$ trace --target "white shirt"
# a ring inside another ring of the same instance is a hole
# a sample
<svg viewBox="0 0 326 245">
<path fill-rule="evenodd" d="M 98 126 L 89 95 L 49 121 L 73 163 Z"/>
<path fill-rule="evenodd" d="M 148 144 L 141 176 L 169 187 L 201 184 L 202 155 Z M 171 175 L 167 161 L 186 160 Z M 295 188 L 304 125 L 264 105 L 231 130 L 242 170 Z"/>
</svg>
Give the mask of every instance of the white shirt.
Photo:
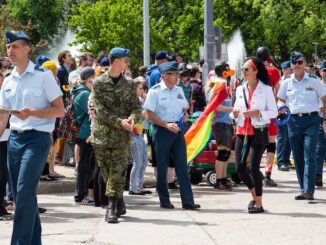
<svg viewBox="0 0 326 245">
<path fill-rule="evenodd" d="M 149 91 L 143 108 L 151 111 L 155 113 L 162 121 L 169 122 L 174 122 L 179 121 L 181 115 L 184 109 L 188 107 L 188 103 L 184 95 L 183 91 L 181 87 L 175 85 L 170 89 L 166 86 L 163 80 L 160 83 L 152 87 Z"/>
<path fill-rule="evenodd" d="M 259 81 L 257 86 L 253 93 L 250 105 L 250 110 L 257 110 L 261 112 L 261 117 L 257 118 L 251 118 L 251 122 L 253 126 L 260 126 L 269 124 L 271 118 L 275 118 L 278 114 L 277 107 L 273 91 L 271 87 Z M 248 81 L 241 85 L 237 87 L 236 94 L 236 98 L 234 106 L 234 110 L 238 110 L 240 111 L 238 118 L 235 119 L 240 127 L 244 125 L 244 117 L 241 112 L 245 112 L 249 109 L 247 109 L 243 93 L 243 88 L 245 88 L 245 93 L 248 102 L 249 96 L 249 92 L 247 87 Z M 233 113 L 229 114 L 233 117 Z"/>
<path fill-rule="evenodd" d="M 15 66 L 10 75 L 5 78 L 2 87 L 1 96 L 3 100 L 3 107 L 16 110 L 20 110 L 24 108 L 42 109 L 50 107 L 52 101 L 63 95 L 52 73 L 48 70 L 40 70 L 35 68 L 35 64 L 30 61 L 24 73 L 20 76 Z M 55 118 L 43 118 L 31 116 L 24 121 L 13 115 L 10 118 L 10 128 L 13 130 L 27 130 L 34 129 L 38 131 L 48 132 L 52 132 L 54 128 Z"/>
</svg>

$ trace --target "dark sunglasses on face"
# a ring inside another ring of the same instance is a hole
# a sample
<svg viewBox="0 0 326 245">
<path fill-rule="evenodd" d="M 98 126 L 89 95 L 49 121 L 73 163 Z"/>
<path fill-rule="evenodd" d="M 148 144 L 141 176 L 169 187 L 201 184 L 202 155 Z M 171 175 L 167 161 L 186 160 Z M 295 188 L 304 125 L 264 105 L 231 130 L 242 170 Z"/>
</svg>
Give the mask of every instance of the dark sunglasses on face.
<svg viewBox="0 0 326 245">
<path fill-rule="evenodd" d="M 247 68 L 242 68 L 243 73 L 244 72 L 246 72 L 250 69 L 246 67 Z"/>
<path fill-rule="evenodd" d="M 325 68 L 321 70 L 323 71 L 321 72 L 326 72 L 326 68 Z"/>
<path fill-rule="evenodd" d="M 297 64 L 302 65 L 304 61 L 300 60 L 301 61 L 293 61 L 291 62 L 294 66 L 295 65 Z"/>
</svg>

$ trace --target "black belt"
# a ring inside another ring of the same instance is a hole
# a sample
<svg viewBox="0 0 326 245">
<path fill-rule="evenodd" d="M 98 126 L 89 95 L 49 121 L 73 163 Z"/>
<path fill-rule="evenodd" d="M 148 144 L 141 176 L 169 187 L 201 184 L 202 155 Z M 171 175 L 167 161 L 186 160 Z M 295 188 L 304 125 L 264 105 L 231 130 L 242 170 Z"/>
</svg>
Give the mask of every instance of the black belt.
<svg viewBox="0 0 326 245">
<path fill-rule="evenodd" d="M 316 111 L 312 112 L 306 113 L 301 113 L 291 114 L 291 116 L 296 116 L 300 117 L 313 115 L 317 115 L 319 113 Z"/>
<path fill-rule="evenodd" d="M 176 121 L 173 121 L 175 122 L 166 122 L 169 123 L 174 123 L 178 124 L 180 122 Z"/>
<path fill-rule="evenodd" d="M 39 132 L 37 130 L 33 129 L 29 130 L 11 130 L 12 133 L 19 134 L 28 133 L 35 132 Z"/>
</svg>

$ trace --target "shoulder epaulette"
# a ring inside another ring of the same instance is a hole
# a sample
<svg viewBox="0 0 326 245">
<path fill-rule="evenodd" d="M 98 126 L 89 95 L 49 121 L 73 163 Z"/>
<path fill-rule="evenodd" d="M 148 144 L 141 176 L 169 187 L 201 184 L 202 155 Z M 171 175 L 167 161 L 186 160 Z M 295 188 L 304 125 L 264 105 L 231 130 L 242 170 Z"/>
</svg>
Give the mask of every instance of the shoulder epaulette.
<svg viewBox="0 0 326 245">
<path fill-rule="evenodd" d="M 44 71 L 48 69 L 42 67 L 38 65 L 35 65 L 34 69 L 40 71 L 44 72 Z"/>
<path fill-rule="evenodd" d="M 289 76 L 284 77 L 284 80 L 289 78 L 291 75 L 287 75 Z"/>
</svg>

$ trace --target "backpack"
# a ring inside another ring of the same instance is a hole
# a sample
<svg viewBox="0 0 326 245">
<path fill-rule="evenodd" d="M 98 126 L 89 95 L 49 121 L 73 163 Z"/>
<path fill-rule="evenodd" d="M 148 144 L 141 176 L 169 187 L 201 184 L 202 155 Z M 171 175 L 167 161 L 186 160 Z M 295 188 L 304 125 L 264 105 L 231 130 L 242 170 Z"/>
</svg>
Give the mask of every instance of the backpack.
<svg viewBox="0 0 326 245">
<path fill-rule="evenodd" d="M 83 116 L 80 125 L 78 125 L 75 112 L 74 100 L 76 97 L 82 90 L 80 90 L 73 96 L 72 97 L 68 105 L 65 110 L 64 115 L 64 116 L 60 118 L 60 121 L 59 126 L 57 130 L 58 137 L 64 140 L 65 142 L 73 144 L 75 143 L 77 138 L 78 132 L 80 126 L 83 122 L 86 116 L 86 112 Z"/>
</svg>

